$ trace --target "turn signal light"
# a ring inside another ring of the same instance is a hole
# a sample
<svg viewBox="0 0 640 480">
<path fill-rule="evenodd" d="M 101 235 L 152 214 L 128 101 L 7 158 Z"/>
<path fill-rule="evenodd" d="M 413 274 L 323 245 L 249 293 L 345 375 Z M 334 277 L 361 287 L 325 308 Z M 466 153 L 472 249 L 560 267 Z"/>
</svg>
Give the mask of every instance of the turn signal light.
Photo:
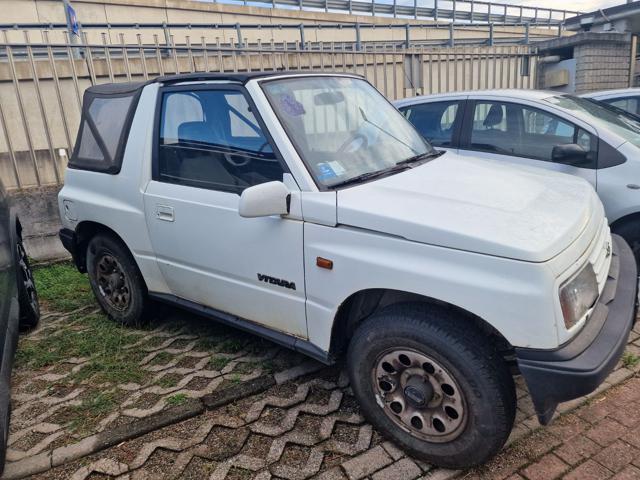
<svg viewBox="0 0 640 480">
<path fill-rule="evenodd" d="M 316 263 L 318 267 L 327 269 L 331 270 L 333 267 L 333 261 L 322 257 L 317 257 Z"/>
</svg>

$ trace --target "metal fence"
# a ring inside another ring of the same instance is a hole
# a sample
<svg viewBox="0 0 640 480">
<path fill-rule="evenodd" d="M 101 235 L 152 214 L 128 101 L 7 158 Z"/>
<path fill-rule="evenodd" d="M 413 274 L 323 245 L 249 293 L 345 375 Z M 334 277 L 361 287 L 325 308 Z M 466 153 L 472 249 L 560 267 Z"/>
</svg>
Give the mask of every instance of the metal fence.
<svg viewBox="0 0 640 480">
<path fill-rule="evenodd" d="M 153 44 L 156 36 L 162 44 L 186 46 L 188 37 L 208 46 L 247 47 L 260 48 L 262 44 L 268 43 L 272 49 L 318 49 L 325 38 L 333 38 L 334 47 L 361 50 L 466 45 L 526 44 L 559 36 L 563 33 L 562 24 L 537 24 L 526 21 L 503 25 L 494 23 L 476 24 L 450 22 L 446 23 L 391 23 L 384 25 L 373 23 L 282 23 L 276 24 L 242 23 L 96 23 L 82 24 L 80 35 L 69 35 L 67 24 L 0 24 L 0 31 L 4 33 L 5 41 L 20 42 L 27 36 L 37 41 L 44 41 L 44 31 L 52 42 L 71 41 L 75 43 L 107 43 L 118 44 L 137 41 L 139 37 L 143 43 Z"/>
<path fill-rule="evenodd" d="M 322 42 L 313 50 L 300 48 L 285 50 L 274 48 L 269 44 L 243 48 L 191 43 L 183 46 L 139 43 L 97 44 L 49 43 L 44 31 L 44 43 L 12 42 L 3 41 L 0 46 L 3 57 L 0 61 L 0 176 L 7 187 L 13 189 L 62 184 L 68 154 L 72 149 L 80 116 L 83 92 L 88 86 L 101 83 L 143 80 L 166 74 L 211 71 L 235 72 L 288 70 L 349 72 L 363 75 L 390 99 L 421 94 L 470 89 L 497 88 L 534 88 L 536 73 L 535 51 L 529 46 L 499 46 L 440 48 L 401 48 L 359 50 Z"/>
</svg>

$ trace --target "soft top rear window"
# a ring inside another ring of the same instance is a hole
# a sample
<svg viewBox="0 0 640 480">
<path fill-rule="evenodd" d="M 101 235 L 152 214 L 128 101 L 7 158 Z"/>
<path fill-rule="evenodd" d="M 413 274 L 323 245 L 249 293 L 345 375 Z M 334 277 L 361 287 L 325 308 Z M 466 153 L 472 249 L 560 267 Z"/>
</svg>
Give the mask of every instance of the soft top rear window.
<svg viewBox="0 0 640 480">
<path fill-rule="evenodd" d="M 130 87 L 110 88 L 103 86 L 92 87 L 86 90 L 84 94 L 82 117 L 74 150 L 69 163 L 69 167 L 74 168 L 116 174 L 120 171 L 122 159 L 130 125 L 141 89 L 131 84 Z"/>
</svg>

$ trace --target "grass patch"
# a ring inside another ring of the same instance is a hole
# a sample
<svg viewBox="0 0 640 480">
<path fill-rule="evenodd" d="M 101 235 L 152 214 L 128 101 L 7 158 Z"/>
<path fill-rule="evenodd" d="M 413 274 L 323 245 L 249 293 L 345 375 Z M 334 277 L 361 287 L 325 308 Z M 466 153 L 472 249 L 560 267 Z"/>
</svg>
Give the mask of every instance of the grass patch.
<svg viewBox="0 0 640 480">
<path fill-rule="evenodd" d="M 221 370 L 229 364 L 230 360 L 229 358 L 221 357 L 212 357 L 209 362 L 209 365 L 215 370 Z"/>
<path fill-rule="evenodd" d="M 227 339 L 220 344 L 218 351 L 225 353 L 236 353 L 242 350 L 243 346 L 241 341 L 237 339 Z"/>
<path fill-rule="evenodd" d="M 92 392 L 91 395 L 84 399 L 80 405 L 71 407 L 71 414 L 74 416 L 69 425 L 69 429 L 74 433 L 84 434 L 89 433 L 93 430 L 93 426 L 103 417 L 112 411 L 116 404 L 115 393 L 101 391 L 99 392 Z"/>
<path fill-rule="evenodd" d="M 640 356 L 634 354 L 630 352 L 625 352 L 622 357 L 622 362 L 624 367 L 629 369 L 634 367 L 637 366 L 639 362 L 640 364 Z"/>
<path fill-rule="evenodd" d="M 67 312 L 96 303 L 91 290 L 87 276 L 80 273 L 73 264 L 69 262 L 64 263 L 59 263 L 44 267 L 34 268 L 34 275 L 39 298 L 42 305 L 46 309 L 64 312 Z"/>
<path fill-rule="evenodd" d="M 179 383 L 180 377 L 180 376 L 168 374 L 163 376 L 156 381 L 154 384 L 163 388 L 170 388 L 174 387 Z"/>
<path fill-rule="evenodd" d="M 166 403 L 171 406 L 178 406 L 184 404 L 187 400 L 188 398 L 186 394 L 182 393 L 179 393 L 174 395 L 170 396 L 166 399 Z"/>
<path fill-rule="evenodd" d="M 171 361 L 174 358 L 173 355 L 165 351 L 161 351 L 149 362 L 153 365 L 164 365 Z"/>
<path fill-rule="evenodd" d="M 16 368 L 27 367 L 37 369 L 48 367 L 71 357 L 89 357 L 89 363 L 70 377 L 78 382 L 90 379 L 96 382 L 109 382 L 113 383 L 130 382 L 140 382 L 146 377 L 138 362 L 145 356 L 137 349 L 124 349 L 123 347 L 136 341 L 138 336 L 111 321 L 102 313 L 83 317 L 71 328 L 63 328 L 45 337 L 34 339 L 27 337 L 22 338 L 16 356 Z"/>
</svg>

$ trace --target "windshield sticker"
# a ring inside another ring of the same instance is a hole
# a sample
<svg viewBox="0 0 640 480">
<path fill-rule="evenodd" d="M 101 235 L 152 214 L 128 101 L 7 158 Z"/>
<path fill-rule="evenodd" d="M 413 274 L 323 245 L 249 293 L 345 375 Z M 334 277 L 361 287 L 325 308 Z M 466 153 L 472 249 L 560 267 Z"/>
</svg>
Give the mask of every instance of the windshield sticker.
<svg viewBox="0 0 640 480">
<path fill-rule="evenodd" d="M 319 173 L 318 176 L 319 180 L 323 181 L 337 177 L 336 172 L 332 168 L 330 164 L 325 162 L 317 163 L 317 168 Z"/>
<path fill-rule="evenodd" d="M 280 108 L 286 113 L 291 116 L 298 116 L 302 115 L 306 113 L 302 104 L 295 99 L 293 95 L 289 94 L 284 94 L 279 97 Z"/>
<path fill-rule="evenodd" d="M 346 171 L 344 167 L 342 166 L 340 162 L 336 161 L 329 161 L 328 164 L 336 175 L 339 176 L 343 175 Z"/>
</svg>

